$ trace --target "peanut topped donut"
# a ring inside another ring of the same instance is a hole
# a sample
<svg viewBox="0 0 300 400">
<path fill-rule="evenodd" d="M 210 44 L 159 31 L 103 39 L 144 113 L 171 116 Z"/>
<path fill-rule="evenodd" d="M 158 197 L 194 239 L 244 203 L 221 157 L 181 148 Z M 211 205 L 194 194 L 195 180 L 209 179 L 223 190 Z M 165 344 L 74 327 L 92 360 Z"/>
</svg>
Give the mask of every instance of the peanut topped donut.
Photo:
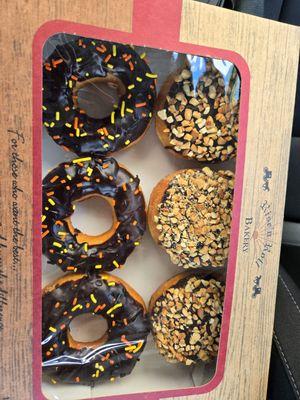
<svg viewBox="0 0 300 400">
<path fill-rule="evenodd" d="M 158 183 L 151 194 L 148 211 L 148 223 L 153 239 L 162 246 L 169 255 L 172 262 L 184 268 L 211 267 L 220 267 L 224 265 L 228 255 L 230 235 L 234 179 L 234 174 L 230 171 L 213 171 L 207 167 L 201 170 L 191 169 L 178 171 L 168 176 Z"/>
<path fill-rule="evenodd" d="M 53 264 L 57 264 L 63 271 L 79 272 L 110 271 L 121 266 L 139 242 L 146 228 L 146 222 L 145 201 L 139 183 L 139 178 L 131 175 L 124 167 L 119 165 L 113 158 L 94 159 L 87 157 L 62 163 L 51 171 L 43 180 L 43 191 L 42 240 L 43 252 Z M 99 196 L 108 201 L 112 208 L 114 221 L 111 229 L 101 235 L 93 236 L 82 233 L 72 225 L 71 217 L 75 207 L 74 202 L 80 201 L 93 196 Z"/>
<path fill-rule="evenodd" d="M 211 162 L 224 161 L 236 156 L 239 121 L 239 80 L 236 69 L 233 67 L 230 80 L 226 84 L 223 76 L 210 59 L 205 59 L 205 72 L 197 78 L 197 71 L 192 72 L 189 64 L 179 72 L 170 76 L 164 84 L 158 97 L 156 127 L 158 135 L 163 145 L 177 155 L 189 159 L 193 159 L 203 162 Z"/>
<path fill-rule="evenodd" d="M 128 146 L 137 140 L 144 132 L 151 118 L 156 95 L 155 84 L 156 75 L 152 73 L 144 59 L 144 55 L 139 56 L 130 46 L 99 40 L 94 40 L 81 37 L 56 46 L 51 55 L 45 60 L 43 68 L 43 118 L 44 124 L 48 129 L 49 135 L 60 145 L 67 149 L 71 150 L 81 156 L 85 155 L 100 156 L 106 155 Z M 77 92 L 88 85 L 98 86 L 98 83 L 117 90 L 119 100 L 111 114 L 99 119 L 89 117 L 85 111 L 79 108 Z"/>
<path fill-rule="evenodd" d="M 95 274 L 91 276 L 72 274 L 61 278 L 46 287 L 43 292 L 42 320 L 42 344 L 43 372 L 50 377 L 53 384 L 58 382 L 89 385 L 90 386 L 130 374 L 144 349 L 149 331 L 149 324 L 144 303 L 140 296 L 126 283 L 118 278 L 105 274 Z M 108 329 L 102 337 L 95 341 L 86 343 L 75 341 L 70 332 L 70 322 L 79 315 L 89 313 L 106 318 Z"/>
<path fill-rule="evenodd" d="M 174 277 L 162 285 L 153 295 L 150 301 L 149 310 L 151 321 L 152 331 L 160 354 L 164 356 L 167 361 L 173 363 L 180 362 L 188 365 L 210 361 L 216 357 L 218 352 L 221 325 L 223 302 L 225 287 L 220 281 L 208 276 L 204 277 L 198 274 L 183 273 Z"/>
</svg>

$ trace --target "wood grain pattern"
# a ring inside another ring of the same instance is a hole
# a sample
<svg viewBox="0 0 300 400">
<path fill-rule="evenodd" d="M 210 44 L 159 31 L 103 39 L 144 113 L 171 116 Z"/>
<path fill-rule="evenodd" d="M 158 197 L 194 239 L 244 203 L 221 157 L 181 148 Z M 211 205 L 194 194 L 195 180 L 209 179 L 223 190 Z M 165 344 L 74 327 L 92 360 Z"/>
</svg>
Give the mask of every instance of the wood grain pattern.
<svg viewBox="0 0 300 400">
<path fill-rule="evenodd" d="M 294 27 L 224 10 L 187 0 L 183 0 L 183 10 L 180 37 L 181 41 L 232 50 L 244 57 L 251 71 L 251 83 L 246 162 L 241 221 L 240 244 L 241 249 L 245 217 L 267 220 L 259 206 L 267 201 L 270 206 L 274 231 L 272 238 L 273 247 L 265 259 L 264 267 L 257 267 L 248 252 L 239 251 L 229 339 L 224 380 L 215 390 L 207 394 L 181 398 L 181 400 L 203 399 L 224 400 L 260 400 L 265 398 L 266 391 L 278 268 L 285 190 L 299 48 L 299 29 Z M 32 186 L 31 177 L 32 159 L 30 150 L 32 145 L 31 47 L 33 36 L 39 26 L 48 20 L 61 19 L 127 31 L 131 31 L 133 0 L 89 0 L 87 8 L 81 0 L 20 0 L 3 0 L 1 6 L 0 68 L 1 74 L 1 126 L 0 213 L 0 235 L 6 237 L 7 241 L 0 239 L 6 247 L 1 246 L 0 280 L 2 289 L 7 291 L 7 305 L 3 305 L 3 321 L 4 329 L 0 331 L 0 400 L 32 400 L 31 349 L 31 327 L 32 323 L 31 280 L 32 262 L 31 256 Z M 24 191 L 19 193 L 20 221 L 22 254 L 22 262 L 13 269 L 12 246 L 13 236 L 11 170 L 12 153 L 11 139 L 16 138 L 16 134 L 7 130 L 23 132 L 26 141 L 18 140 L 18 147 L 22 160 L 19 175 L 20 188 Z M 255 299 L 251 298 L 253 279 L 260 272 L 263 276 L 263 292 Z M 271 191 L 266 193 L 261 190 L 263 170 L 266 165 L 272 172 Z"/>
</svg>

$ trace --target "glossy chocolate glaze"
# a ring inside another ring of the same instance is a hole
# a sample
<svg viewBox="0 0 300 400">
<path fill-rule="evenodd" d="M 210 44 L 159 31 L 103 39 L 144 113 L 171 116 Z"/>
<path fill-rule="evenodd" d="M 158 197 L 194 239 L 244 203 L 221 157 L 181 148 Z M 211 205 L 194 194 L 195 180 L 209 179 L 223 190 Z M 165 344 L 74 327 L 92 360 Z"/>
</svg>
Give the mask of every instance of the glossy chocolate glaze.
<svg viewBox="0 0 300 400">
<path fill-rule="evenodd" d="M 112 158 L 93 159 L 85 158 L 62 163 L 48 174 L 43 180 L 43 191 L 42 242 L 43 252 L 52 264 L 57 264 L 63 271 L 88 272 L 110 271 L 121 266 L 139 242 L 146 228 L 146 217 L 144 197 L 139 187 L 139 178 L 132 175 Z M 77 236 L 80 231 L 76 229 L 72 234 L 66 221 L 74 211 L 72 202 L 88 196 L 97 194 L 107 197 L 115 201 L 114 210 L 118 225 L 113 236 L 101 244 L 78 243 Z"/>
<path fill-rule="evenodd" d="M 80 277 L 63 283 L 58 282 L 54 289 L 49 292 L 44 293 L 42 311 L 43 315 L 42 328 L 42 348 L 43 372 L 52 379 L 53 383 L 59 382 L 90 385 L 94 385 L 116 377 L 122 377 L 131 373 L 144 348 L 149 330 L 148 318 L 144 311 L 144 307 L 133 298 L 121 283 L 111 281 L 100 275 Z M 84 313 L 92 313 L 106 318 L 108 324 L 107 339 L 96 348 L 83 347 L 79 350 L 69 347 L 69 326 L 74 317 Z"/>
<path fill-rule="evenodd" d="M 152 116 L 152 112 L 156 95 L 155 84 L 156 75 L 152 73 L 145 61 L 129 46 L 103 41 L 84 38 L 79 38 L 61 45 L 57 45 L 53 52 L 45 61 L 43 67 L 43 118 L 44 124 L 48 129 L 49 134 L 58 144 L 66 147 L 79 155 L 104 156 L 127 146 L 139 138 L 145 130 Z M 76 82 L 82 82 L 93 78 L 106 77 L 109 73 L 121 80 L 125 87 L 125 94 L 120 97 L 118 106 L 115 110 L 113 115 L 102 119 L 95 119 L 80 111 L 74 103 L 73 91 L 76 86 Z"/>
</svg>

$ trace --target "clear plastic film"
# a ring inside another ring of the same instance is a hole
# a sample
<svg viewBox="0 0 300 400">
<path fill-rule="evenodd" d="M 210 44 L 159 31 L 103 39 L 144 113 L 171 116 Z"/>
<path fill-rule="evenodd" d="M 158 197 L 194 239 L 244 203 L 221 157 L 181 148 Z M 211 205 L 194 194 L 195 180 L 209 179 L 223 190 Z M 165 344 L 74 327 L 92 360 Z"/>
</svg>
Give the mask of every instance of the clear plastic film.
<svg viewBox="0 0 300 400">
<path fill-rule="evenodd" d="M 161 354 L 153 328 L 153 306 L 149 307 L 150 299 L 160 294 L 158 289 L 173 276 L 184 273 L 196 278 L 196 287 L 184 289 L 187 296 L 181 296 L 181 304 L 176 304 L 175 316 L 186 318 L 184 308 L 199 309 L 208 289 L 197 281 L 214 279 L 224 285 L 229 244 L 235 163 L 238 140 L 240 77 L 236 68 L 230 61 L 110 42 L 62 34 L 47 39 L 44 48 L 43 75 L 44 79 L 43 98 L 43 211 L 42 222 L 43 244 L 43 283 L 42 366 L 43 372 L 42 391 L 47 399 L 85 399 L 124 394 L 149 392 L 200 386 L 210 381 L 215 374 L 222 317 L 223 294 L 212 299 L 206 311 L 199 316 L 212 319 L 206 331 L 185 325 L 180 335 L 193 342 L 185 345 L 197 347 L 203 358 L 194 356 L 195 362 L 169 362 Z M 176 171 L 193 170 L 199 171 L 182 183 Z M 167 200 L 172 200 L 181 216 L 171 215 Z M 168 221 L 162 221 L 158 214 L 158 204 Z M 163 189 L 157 184 L 167 177 L 167 184 Z M 203 271 L 209 271 L 209 277 L 204 279 Z M 156 204 L 151 214 L 149 204 Z M 205 360 L 205 354 L 214 355 Z M 184 204 L 184 213 L 179 203 Z M 175 192 L 181 188 L 180 196 Z"/>
</svg>

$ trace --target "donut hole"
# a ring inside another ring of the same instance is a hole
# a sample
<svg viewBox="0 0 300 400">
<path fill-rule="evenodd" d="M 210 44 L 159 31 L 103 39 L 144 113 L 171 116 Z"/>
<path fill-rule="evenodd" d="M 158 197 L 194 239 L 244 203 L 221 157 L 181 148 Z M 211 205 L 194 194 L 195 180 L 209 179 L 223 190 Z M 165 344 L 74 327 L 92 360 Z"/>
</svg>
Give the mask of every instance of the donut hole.
<svg viewBox="0 0 300 400">
<path fill-rule="evenodd" d="M 75 342 L 86 343 L 95 342 L 99 340 L 104 337 L 108 329 L 108 325 L 106 319 L 98 315 L 94 315 L 90 313 L 85 313 L 87 314 L 82 314 L 74 318 L 70 324 L 70 333 L 72 338 Z"/>
<path fill-rule="evenodd" d="M 75 210 L 71 217 L 71 231 L 75 229 L 79 230 L 81 233 L 78 238 L 78 242 L 87 241 L 90 243 L 98 240 L 104 235 L 108 237 L 112 232 L 114 226 L 115 216 L 112 206 L 110 203 L 108 198 L 97 195 L 83 198 L 73 203 L 75 206 Z"/>
<path fill-rule="evenodd" d="M 115 109 L 118 106 L 120 97 L 124 93 L 125 89 L 123 83 L 118 78 L 114 77 L 110 78 L 94 78 L 77 84 L 76 94 L 77 96 L 77 108 L 84 110 L 89 117 L 97 119 L 103 119 L 109 116 Z"/>
</svg>

